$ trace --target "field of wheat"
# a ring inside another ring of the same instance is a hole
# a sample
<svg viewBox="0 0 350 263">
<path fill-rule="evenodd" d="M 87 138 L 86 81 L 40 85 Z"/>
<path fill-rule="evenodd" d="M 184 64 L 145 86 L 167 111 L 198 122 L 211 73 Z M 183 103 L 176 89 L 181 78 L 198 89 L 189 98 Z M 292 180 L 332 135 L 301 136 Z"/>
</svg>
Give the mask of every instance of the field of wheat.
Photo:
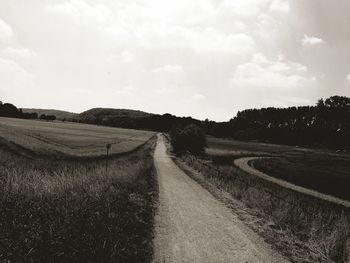
<svg viewBox="0 0 350 263">
<path fill-rule="evenodd" d="M 88 156 L 98 156 L 106 153 L 106 143 L 111 144 L 111 155 L 129 151 L 135 148 L 146 141 L 154 135 L 154 132 L 115 128 L 102 126 L 57 121 L 53 122 L 47 121 L 17 119 L 0 117 L 0 137 L 24 148 L 32 151 L 37 154 L 48 155 L 57 155 L 85 157 Z"/>
<path fill-rule="evenodd" d="M 68 123 L 52 123 L 5 119 L 1 119 L 0 168 L 0 262 L 145 262 L 150 261 L 152 254 L 153 221 L 158 189 L 154 172 L 152 155 L 155 143 L 152 133 Z M 107 163 L 105 158 L 84 158 L 88 148 L 93 157 L 105 151 L 104 143 L 122 140 L 128 142 L 118 149 L 115 144 L 114 153 L 136 149 L 121 156 L 112 154 Z M 66 154 L 82 156 L 79 158 L 60 158 Z M 45 140 L 37 139 L 40 134 Z M 43 142 L 38 146 L 37 141 Z"/>
</svg>

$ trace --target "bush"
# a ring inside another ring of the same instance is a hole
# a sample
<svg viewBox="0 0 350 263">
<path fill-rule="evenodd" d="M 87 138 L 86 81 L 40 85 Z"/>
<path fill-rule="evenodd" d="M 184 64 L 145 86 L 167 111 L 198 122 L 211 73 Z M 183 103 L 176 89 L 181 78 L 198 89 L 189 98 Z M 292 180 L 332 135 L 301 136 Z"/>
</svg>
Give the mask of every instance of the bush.
<svg viewBox="0 0 350 263">
<path fill-rule="evenodd" d="M 173 147 L 173 151 L 176 153 L 182 153 L 189 152 L 193 154 L 199 154 L 204 152 L 204 148 L 206 147 L 207 143 L 206 137 L 204 131 L 199 127 L 193 124 L 189 124 L 183 128 L 174 127 L 170 133 L 171 143 Z"/>
<path fill-rule="evenodd" d="M 54 115 L 48 115 L 42 114 L 41 116 L 40 114 L 40 119 L 45 120 L 52 121 L 56 120 L 56 116 Z"/>
</svg>

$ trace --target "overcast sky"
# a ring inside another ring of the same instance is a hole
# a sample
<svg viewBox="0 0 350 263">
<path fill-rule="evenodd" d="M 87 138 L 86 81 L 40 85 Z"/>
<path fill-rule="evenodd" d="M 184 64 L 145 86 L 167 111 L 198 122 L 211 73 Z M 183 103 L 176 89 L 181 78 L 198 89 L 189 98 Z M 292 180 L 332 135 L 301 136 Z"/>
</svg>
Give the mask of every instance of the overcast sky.
<svg viewBox="0 0 350 263">
<path fill-rule="evenodd" d="M 0 0 L 0 100 L 13 103 L 20 107 L 52 108 L 78 112 L 94 107 L 107 107 L 136 109 L 157 113 L 170 113 L 183 116 L 188 115 L 202 119 L 227 120 L 234 116 L 238 110 L 256 107 L 301 105 L 314 104 L 320 98 L 337 94 L 350 96 L 350 0 L 307 0 L 115 0 Z"/>
</svg>

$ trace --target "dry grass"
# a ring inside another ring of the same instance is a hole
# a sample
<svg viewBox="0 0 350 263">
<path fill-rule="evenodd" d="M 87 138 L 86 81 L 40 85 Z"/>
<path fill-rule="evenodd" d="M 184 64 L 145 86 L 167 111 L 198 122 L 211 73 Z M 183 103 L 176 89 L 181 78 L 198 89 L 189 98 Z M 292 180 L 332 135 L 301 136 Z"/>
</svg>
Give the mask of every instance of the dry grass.
<svg viewBox="0 0 350 263">
<path fill-rule="evenodd" d="M 250 215 L 254 215 L 250 225 L 270 243 L 293 262 L 348 262 L 350 249 L 349 243 L 350 237 L 350 211 L 344 207 L 332 204 L 307 195 L 296 192 L 271 183 L 264 180 L 248 174 L 231 165 L 219 164 L 218 163 L 214 166 L 208 162 L 204 162 L 192 156 L 184 156 L 182 160 L 188 165 L 199 172 L 203 180 L 215 186 L 216 189 L 229 193 L 237 200 L 241 201 L 246 208 L 244 213 L 240 213 L 243 219 L 247 217 L 246 209 Z"/>
<path fill-rule="evenodd" d="M 154 203 L 157 197 L 157 186 L 155 177 L 153 173 L 153 164 L 152 153 L 155 141 L 151 140 L 137 151 L 119 158 L 111 158 L 107 173 L 104 160 L 97 160 L 88 162 L 51 160 L 47 159 L 29 159 L 0 148 L 0 255 L 0 262 L 149 262 L 152 256 L 152 238 Z"/>
<path fill-rule="evenodd" d="M 61 155 L 84 156 L 97 156 L 105 154 L 105 147 L 106 143 L 112 143 L 111 154 L 114 154 L 129 151 L 143 143 L 153 136 L 154 132 L 114 128 L 101 126 L 64 122 L 51 122 L 36 120 L 26 120 L 0 117 L 0 133 L 3 138 L 25 148 L 44 155 Z"/>
</svg>

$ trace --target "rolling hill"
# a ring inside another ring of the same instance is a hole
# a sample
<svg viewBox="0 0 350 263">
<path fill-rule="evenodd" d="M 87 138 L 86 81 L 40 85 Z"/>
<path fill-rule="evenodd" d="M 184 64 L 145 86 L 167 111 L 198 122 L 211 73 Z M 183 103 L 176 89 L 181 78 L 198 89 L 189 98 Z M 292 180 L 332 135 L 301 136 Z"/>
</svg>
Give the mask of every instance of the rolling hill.
<svg viewBox="0 0 350 263">
<path fill-rule="evenodd" d="M 31 113 L 35 112 L 40 116 L 41 114 L 50 115 L 55 115 L 58 120 L 64 120 L 62 119 L 68 120 L 72 120 L 78 116 L 79 114 L 66 111 L 50 109 L 45 109 L 27 108 L 22 108 L 22 111 L 25 113 Z"/>
<path fill-rule="evenodd" d="M 104 118 L 135 118 L 148 117 L 153 115 L 154 114 L 143 112 L 143 111 L 124 109 L 104 108 L 94 108 L 83 112 L 78 115 L 81 120 Z"/>
</svg>

